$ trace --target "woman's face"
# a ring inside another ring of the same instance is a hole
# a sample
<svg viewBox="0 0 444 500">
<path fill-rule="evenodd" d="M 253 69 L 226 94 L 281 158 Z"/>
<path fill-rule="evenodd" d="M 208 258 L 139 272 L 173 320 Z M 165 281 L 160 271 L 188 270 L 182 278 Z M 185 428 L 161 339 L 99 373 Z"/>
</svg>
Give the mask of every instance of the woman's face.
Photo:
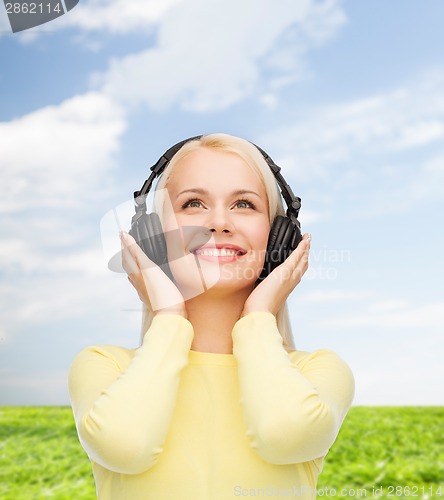
<svg viewBox="0 0 444 500">
<path fill-rule="evenodd" d="M 186 156 L 176 165 L 167 184 L 167 190 L 171 203 L 171 208 L 165 212 L 163 224 L 166 235 L 171 270 L 180 289 L 187 299 L 209 290 L 216 291 L 223 289 L 233 291 L 253 286 L 263 267 L 270 226 L 268 215 L 268 202 L 265 188 L 259 176 L 236 154 L 215 151 L 210 149 L 199 149 Z M 177 254 L 177 230 L 178 226 L 182 236 L 182 253 L 186 259 L 170 258 L 173 253 Z M 172 245 L 176 245 L 176 249 L 171 251 Z M 172 235 L 176 234 L 175 243 Z"/>
</svg>

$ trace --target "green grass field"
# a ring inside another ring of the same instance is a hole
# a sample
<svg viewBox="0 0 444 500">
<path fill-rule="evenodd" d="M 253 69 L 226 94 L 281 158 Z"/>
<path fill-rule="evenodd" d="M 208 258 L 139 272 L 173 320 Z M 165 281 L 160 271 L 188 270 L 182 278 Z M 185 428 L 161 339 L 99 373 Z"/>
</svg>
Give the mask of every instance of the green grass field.
<svg viewBox="0 0 444 500">
<path fill-rule="evenodd" d="M 389 498 L 418 498 L 444 500 L 444 407 L 352 407 L 335 442 L 328 455 L 318 485 L 318 498 L 348 497 Z M 95 500 L 95 489 L 89 461 L 79 443 L 70 407 L 0 407 L 0 500 L 85 499 Z"/>
</svg>

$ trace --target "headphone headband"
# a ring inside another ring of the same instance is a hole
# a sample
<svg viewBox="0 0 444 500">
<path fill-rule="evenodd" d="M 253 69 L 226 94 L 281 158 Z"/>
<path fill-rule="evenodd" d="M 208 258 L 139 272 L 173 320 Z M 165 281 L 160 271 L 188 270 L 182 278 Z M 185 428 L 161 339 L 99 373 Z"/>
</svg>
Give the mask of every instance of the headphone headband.
<svg viewBox="0 0 444 500">
<path fill-rule="evenodd" d="M 176 153 L 187 143 L 193 140 L 199 139 L 204 136 L 198 135 L 181 141 L 169 148 L 150 169 L 152 172 L 139 191 L 134 191 L 134 198 L 136 210 L 136 217 L 141 213 L 146 213 L 146 197 L 152 186 L 155 179 L 161 175 Z M 280 172 L 281 168 L 275 164 L 271 157 L 262 149 L 254 143 L 250 143 L 256 147 L 261 154 L 273 173 L 287 207 L 286 215 L 299 227 L 298 215 L 301 207 L 301 198 L 295 196 L 290 187 L 283 177 Z"/>
</svg>

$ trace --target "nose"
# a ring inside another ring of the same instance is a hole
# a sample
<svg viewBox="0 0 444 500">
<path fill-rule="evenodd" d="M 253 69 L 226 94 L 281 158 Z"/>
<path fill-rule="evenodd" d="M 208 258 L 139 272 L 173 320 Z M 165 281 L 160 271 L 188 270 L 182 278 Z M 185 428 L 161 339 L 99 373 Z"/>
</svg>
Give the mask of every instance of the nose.
<svg viewBox="0 0 444 500">
<path fill-rule="evenodd" d="M 231 218 L 229 211 L 221 207 L 213 209 L 209 215 L 207 222 L 207 226 L 212 233 L 219 233 L 230 234 L 234 232 L 235 228 Z"/>
</svg>

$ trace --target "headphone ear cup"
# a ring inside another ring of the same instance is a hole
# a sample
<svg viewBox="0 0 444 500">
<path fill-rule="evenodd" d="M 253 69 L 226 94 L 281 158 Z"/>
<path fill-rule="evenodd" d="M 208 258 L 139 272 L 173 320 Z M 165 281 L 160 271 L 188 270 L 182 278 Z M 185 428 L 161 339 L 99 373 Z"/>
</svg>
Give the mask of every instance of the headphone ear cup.
<svg viewBox="0 0 444 500">
<path fill-rule="evenodd" d="M 272 226 L 270 230 L 267 246 L 267 257 L 272 251 L 276 246 L 276 242 L 278 241 L 281 230 L 285 220 L 285 216 L 277 215 L 274 220 Z"/>
<path fill-rule="evenodd" d="M 302 238 L 301 232 L 299 226 L 290 219 L 288 217 L 288 225 L 280 243 L 283 255 L 282 263 L 290 255 L 300 242 Z"/>
<path fill-rule="evenodd" d="M 286 259 L 286 242 L 288 239 L 288 234 L 291 229 L 290 225 L 291 221 L 288 217 L 281 216 L 277 216 L 275 221 L 274 221 L 270 232 L 269 241 L 269 245 L 267 245 L 266 264 L 267 264 L 268 274 L 270 273 Z"/>
<path fill-rule="evenodd" d="M 148 257 L 148 258 L 161 267 L 164 272 L 172 279 L 173 279 L 171 271 L 168 264 L 168 258 L 166 242 L 159 216 L 155 213 L 145 214 L 133 222 L 129 233 Z"/>
<path fill-rule="evenodd" d="M 285 261 L 285 260 L 298 245 L 302 238 L 299 226 L 292 221 L 289 217 L 278 215 L 273 222 L 269 235 L 264 266 L 263 270 L 258 280 L 260 282 L 277 267 Z"/>
<path fill-rule="evenodd" d="M 301 230 L 299 225 L 297 224 L 292 223 L 294 227 L 293 229 L 293 233 L 291 236 L 290 249 L 290 253 L 298 246 L 302 239 L 302 235 Z"/>
</svg>

